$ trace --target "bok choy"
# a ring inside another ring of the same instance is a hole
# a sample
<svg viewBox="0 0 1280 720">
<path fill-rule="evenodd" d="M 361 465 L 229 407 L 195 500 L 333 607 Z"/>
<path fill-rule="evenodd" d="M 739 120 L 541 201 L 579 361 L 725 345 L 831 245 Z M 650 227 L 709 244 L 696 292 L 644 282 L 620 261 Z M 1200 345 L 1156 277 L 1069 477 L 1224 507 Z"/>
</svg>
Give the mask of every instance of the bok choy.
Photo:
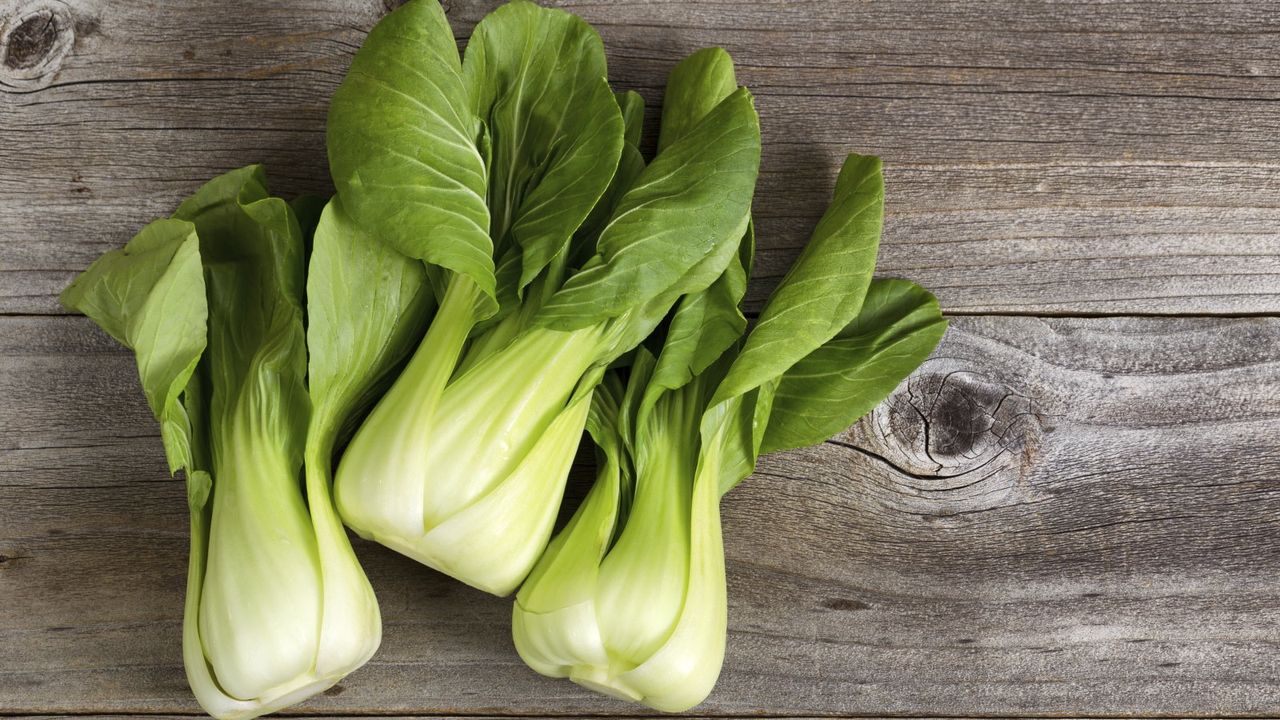
<svg viewBox="0 0 1280 720">
<path fill-rule="evenodd" d="M 143 391 L 158 422 L 171 474 L 185 473 L 191 537 L 183 631 L 184 666 L 197 700 L 213 717 L 240 720 L 277 710 L 320 692 L 370 659 L 381 641 L 380 609 L 343 526 L 486 592 L 515 595 L 512 631 L 518 653 L 534 670 L 665 711 L 684 711 L 705 699 L 719 676 L 726 646 L 727 600 L 719 500 L 752 472 L 761 454 L 822 442 L 872 409 L 930 353 L 947 327 L 933 296 L 907 280 L 872 280 L 884 212 L 880 160 L 851 154 L 841 168 L 830 206 L 753 326 L 741 310 L 756 243 L 750 211 L 761 155 L 759 118 L 725 51 L 713 47 L 685 58 L 669 76 L 654 157 L 640 154 L 644 105 L 637 94 L 611 91 L 601 38 L 577 16 L 519 0 L 501 6 L 478 23 L 462 55 L 438 0 L 408 0 L 373 28 L 332 100 L 325 139 L 336 196 L 287 202 L 269 195 L 261 166 L 223 174 L 79 276 L 61 297 L 134 352 Z M 565 527 L 552 538 L 571 462 L 586 432 L 599 459 L 594 485 Z"/>
<path fill-rule="evenodd" d="M 739 306 L 750 264 L 748 251 L 711 288 L 685 295 L 671 315 L 661 347 L 639 347 L 624 377 L 609 377 L 597 394 L 588 426 L 600 456 L 598 479 L 564 530 L 556 536 L 515 598 L 512 633 L 520 656 L 535 670 L 664 711 L 683 711 L 703 701 L 715 684 L 724 656 L 727 608 L 719 499 L 751 473 L 760 454 L 818 443 L 851 424 L 892 391 L 933 350 L 947 326 L 932 295 L 907 281 L 871 279 L 881 230 L 883 186 L 878 159 L 851 155 L 840 173 L 833 200 L 804 251 L 770 299 L 751 333 L 740 339 L 745 323 Z M 711 50 L 692 57 L 673 72 L 667 96 L 681 102 L 664 108 L 662 137 L 679 130 L 672 122 L 706 110 L 706 99 L 733 85 L 731 64 L 724 52 Z"/>
<path fill-rule="evenodd" d="M 190 514 L 191 544 L 183 633 L 184 659 L 188 680 L 201 706 L 217 718 L 250 718 L 276 710 L 322 691 L 365 662 L 380 644 L 381 628 L 376 600 L 329 499 L 327 480 L 333 433 L 347 407 L 334 404 L 336 382 L 310 396 L 304 381 L 307 365 L 303 318 L 304 248 L 299 224 L 288 203 L 267 194 L 263 169 L 253 165 L 213 179 L 182 204 L 172 218 L 152 222 L 124 247 L 101 257 L 62 294 L 63 304 L 88 316 L 135 353 L 143 391 L 158 421 L 171 472 L 185 471 Z"/>
<path fill-rule="evenodd" d="M 680 296 L 710 286 L 736 255 L 746 226 L 759 160 L 759 127 L 750 94 L 736 87 L 646 166 L 635 146 L 636 97 L 610 92 L 601 39 L 584 21 L 570 14 L 520 1 L 504 5 L 478 23 L 462 60 L 442 10 L 436 0 L 412 0 L 383 19 L 370 34 L 330 106 L 328 142 L 331 169 L 342 207 L 361 232 L 423 263 L 438 306 L 408 364 L 353 437 L 336 473 L 335 494 L 343 519 L 354 531 L 493 594 L 509 594 L 523 579 L 547 543 L 594 392 L 607 366 L 649 334 Z"/>
</svg>

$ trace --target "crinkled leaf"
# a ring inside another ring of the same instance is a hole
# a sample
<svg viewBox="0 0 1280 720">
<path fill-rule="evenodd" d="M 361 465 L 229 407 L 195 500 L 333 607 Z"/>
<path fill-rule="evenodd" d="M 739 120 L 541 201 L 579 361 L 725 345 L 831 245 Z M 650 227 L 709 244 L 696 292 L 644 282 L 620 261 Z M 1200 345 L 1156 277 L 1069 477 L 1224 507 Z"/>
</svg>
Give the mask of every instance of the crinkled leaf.
<svg viewBox="0 0 1280 720">
<path fill-rule="evenodd" d="M 85 314 L 117 340 L 134 351 L 142 388 L 159 423 L 171 474 L 182 468 L 193 470 L 191 420 L 180 398 L 206 348 L 207 307 L 196 227 L 187 221 L 164 219 L 148 224 L 123 249 L 112 251 L 99 258 L 62 293 L 61 302 L 66 308 Z"/>
<path fill-rule="evenodd" d="M 501 251 L 508 237 L 523 250 L 519 288 L 524 287 L 562 251 L 611 181 L 623 144 L 623 118 L 606 80 L 607 72 L 603 45 L 597 33 L 583 19 L 564 11 L 542 8 L 530 2 L 511 2 L 490 13 L 477 25 L 468 44 L 463 67 L 463 80 L 471 98 L 473 113 L 486 123 L 492 154 L 488 166 L 491 233 Z"/>
<path fill-rule="evenodd" d="M 301 303 L 304 285 L 303 249 L 300 228 L 287 202 L 268 196 L 262 166 L 251 166 L 214 178 L 180 206 L 174 217 L 195 224 L 205 271 L 209 312 L 206 386 L 211 389 L 208 410 L 212 445 L 218 447 L 222 430 L 237 422 L 252 422 L 256 440 L 281 449 L 290 463 L 300 467 L 309 411 L 304 381 L 307 363 Z"/>
<path fill-rule="evenodd" d="M 718 277 L 733 254 L 724 252 L 728 245 L 734 252 L 745 228 L 759 162 L 759 125 L 749 92 L 742 88 L 720 103 L 695 129 L 665 150 L 640 175 L 622 199 L 600 237 L 596 255 L 544 306 L 539 321 L 550 328 L 569 330 L 604 321 L 668 293 L 677 295 L 701 289 Z M 711 256 L 723 256 L 723 263 L 709 275 L 689 272 Z M 706 278 L 702 285 L 682 285 L 682 280 Z"/>
<path fill-rule="evenodd" d="M 803 251 L 769 299 L 756 326 L 748 336 L 744 348 L 717 392 L 717 401 L 740 395 L 775 379 L 802 358 L 832 338 L 857 315 L 873 273 L 883 220 L 883 182 L 880 159 L 868 156 L 849 155 L 837 181 L 833 199 Z"/>
<path fill-rule="evenodd" d="M 480 314 L 487 315 L 496 310 L 493 249 L 486 196 L 489 190 L 481 126 L 467 92 L 455 39 L 438 1 L 413 0 L 383 18 L 369 34 L 332 99 L 328 116 L 327 145 L 332 176 L 345 210 L 366 231 L 404 254 L 470 276 L 490 300 Z"/>
<path fill-rule="evenodd" d="M 263 436 L 300 460 L 307 410 L 303 381 L 306 359 L 302 333 L 302 247 L 300 229 L 287 203 L 267 196 L 263 168 L 251 165 L 212 179 L 180 206 L 173 219 L 156 221 L 145 228 L 124 248 L 102 256 L 62 294 L 68 308 L 84 312 L 135 353 L 144 391 L 159 421 L 171 472 L 185 467 L 192 510 L 198 511 L 210 494 L 213 454 L 211 444 L 233 412 L 249 412 Z"/>
<path fill-rule="evenodd" d="M 908 280 L 874 280 L 859 315 L 833 339 L 808 355 L 784 374 L 777 389 L 762 448 L 765 453 L 816 444 L 846 428 L 888 396 L 938 346 L 947 326 L 936 299 L 929 292 Z"/>
</svg>

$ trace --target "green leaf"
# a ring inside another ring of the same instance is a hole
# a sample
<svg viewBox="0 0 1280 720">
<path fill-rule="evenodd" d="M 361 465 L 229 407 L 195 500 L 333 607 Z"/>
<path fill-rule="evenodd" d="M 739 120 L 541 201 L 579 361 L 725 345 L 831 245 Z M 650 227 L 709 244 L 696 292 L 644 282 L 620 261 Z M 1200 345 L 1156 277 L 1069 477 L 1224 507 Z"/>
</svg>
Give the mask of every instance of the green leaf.
<svg viewBox="0 0 1280 720">
<path fill-rule="evenodd" d="M 644 117 L 643 99 L 632 90 L 615 94 L 624 122 L 624 132 L 625 140 L 616 171 L 605 192 L 579 228 L 571 247 L 570 266 L 578 267 L 587 262 L 595 251 L 600 232 L 607 224 L 623 195 L 630 189 L 645 167 L 646 163 L 639 149 Z"/>
<path fill-rule="evenodd" d="M 638 345 L 655 330 L 670 313 L 674 304 L 688 294 L 696 294 L 705 290 L 725 274 L 727 268 L 735 257 L 739 257 L 743 246 L 739 243 L 726 242 L 688 271 L 679 280 L 644 303 L 628 309 L 618 317 L 608 323 L 607 339 L 600 353 L 599 362 L 611 363 L 624 353 Z M 743 222 L 740 227 L 749 227 L 749 222 Z"/>
<path fill-rule="evenodd" d="M 335 608 L 325 612 L 321 629 L 321 656 L 345 657 L 346 651 L 381 635 L 376 598 L 356 559 L 332 499 L 333 455 L 335 443 L 354 430 L 355 423 L 392 380 L 392 376 L 415 346 L 434 300 L 424 265 L 367 236 L 343 211 L 340 200 L 335 196 L 318 216 L 308 268 L 307 284 L 309 392 L 313 407 L 306 441 L 305 462 L 306 490 L 323 578 L 324 608 Z M 368 626 L 344 621 L 344 613 L 369 619 Z"/>
<path fill-rule="evenodd" d="M 464 80 L 456 42 L 438 1 L 414 0 L 393 11 L 376 25 L 355 57 L 348 74 L 333 96 L 328 117 L 327 144 L 332 177 L 345 209 L 365 231 L 407 255 L 469 276 L 490 300 L 481 315 L 493 314 L 495 285 L 489 209 L 485 200 L 489 190 L 480 119 L 476 116 Z"/>
<path fill-rule="evenodd" d="M 749 229 L 741 241 L 738 257 L 731 261 L 719 278 L 703 291 L 686 295 L 680 299 L 672 316 L 649 393 L 678 388 L 703 372 L 741 338 L 748 322 L 738 306 L 747 286 L 747 272 L 743 262 L 749 262 L 752 235 Z"/>
<path fill-rule="evenodd" d="M 617 522 L 612 540 L 616 540 L 617 534 L 625 523 L 634 501 L 637 450 L 636 441 L 644 392 L 652 376 L 656 359 L 644 346 L 636 348 L 630 359 L 631 363 L 625 370 L 626 377 L 625 388 L 619 402 L 616 424 L 619 463 L 621 470 Z"/>
<path fill-rule="evenodd" d="M 646 404 L 652 404 L 660 392 L 680 387 L 702 372 L 740 338 L 747 324 L 739 306 L 745 292 L 754 249 L 754 234 L 749 224 L 739 244 L 736 258 L 730 260 L 721 275 L 704 290 L 686 295 L 680 299 L 672 316 L 658 361 L 653 380 L 646 391 Z M 721 48 L 707 48 L 685 58 L 670 74 L 663 106 L 661 147 L 674 143 L 691 130 L 726 97 L 733 93 L 737 87 L 731 57 Z"/>
<path fill-rule="evenodd" d="M 570 266 L 579 267 L 589 261 L 594 254 L 601 232 L 614 212 L 623 196 L 634 184 L 646 166 L 643 156 L 635 146 L 627 143 L 623 148 L 618 167 L 609 187 L 578 230 L 570 247 Z"/>
<path fill-rule="evenodd" d="M 785 373 L 844 329 L 860 309 L 873 272 L 883 217 L 883 182 L 878 158 L 851 155 L 846 161 L 836 185 L 835 196 L 804 250 L 769 300 L 759 320 L 716 391 L 703 422 L 703 438 L 719 438 L 723 446 L 720 492 L 726 492 L 750 474 L 761 451 L 766 449 L 766 432 L 778 400 L 777 391 Z"/>
<path fill-rule="evenodd" d="M 206 388 L 211 388 L 208 404 L 210 440 L 215 450 L 226 441 L 225 430 L 237 423 L 252 423 L 255 438 L 281 451 L 291 465 L 300 468 L 309 410 L 305 387 L 306 353 L 301 304 L 304 287 L 303 249 L 300 228 L 287 202 L 268 195 L 262 166 L 251 166 L 214 178 L 180 206 L 174 217 L 194 224 L 200 243 L 209 310 Z M 216 491 L 219 472 L 212 473 Z"/>
<path fill-rule="evenodd" d="M 927 358 L 941 340 L 947 326 L 936 299 L 928 291 L 906 280 L 874 280 L 859 315 L 834 339 L 810 353 L 784 374 L 776 392 L 762 448 L 767 453 L 815 444 L 843 430 L 871 410 L 888 395 Z"/>
<path fill-rule="evenodd" d="M 463 65 L 463 79 L 471 98 L 473 113 L 486 123 L 493 155 L 488 166 L 491 233 L 500 250 L 511 240 L 523 250 L 519 288 L 523 288 L 562 251 L 611 181 L 623 146 L 623 120 L 618 104 L 605 79 L 607 71 L 603 45 L 597 33 L 579 17 L 563 11 L 543 8 L 528 2 L 511 2 L 490 13 L 477 25 L 469 41 Z"/>
<path fill-rule="evenodd" d="M 188 497 L 188 509 L 192 514 L 202 514 L 212 489 L 212 478 L 209 472 L 202 470 L 189 471 L 186 485 Z"/>
<path fill-rule="evenodd" d="M 608 225 L 602 231 L 595 256 L 544 307 L 538 321 L 553 329 L 572 330 L 607 320 L 668 293 L 673 303 L 677 295 L 702 289 L 720 275 L 735 251 L 745 228 L 759 162 L 759 125 L 749 92 L 742 88 L 724 100 L 689 133 L 663 151 L 640 175 L 621 200 Z M 720 267 L 692 273 L 705 258 L 722 256 Z"/>
<path fill-rule="evenodd" d="M 738 89 L 731 57 L 723 48 L 709 47 L 695 52 L 681 61 L 669 75 L 665 91 L 658 148 L 660 152 L 687 134 L 725 98 Z"/>
<path fill-rule="evenodd" d="M 716 394 L 716 402 L 739 395 L 774 380 L 802 358 L 832 338 L 858 314 L 873 272 L 882 227 L 884 190 L 880 159 L 869 156 L 849 155 L 837 180 L 833 201 L 824 214 L 801 255 L 772 294 L 740 355 Z"/>
<path fill-rule="evenodd" d="M 161 425 L 161 431 L 171 474 L 182 468 L 193 469 L 191 420 L 180 398 L 206 348 L 207 303 L 196 229 L 190 222 L 165 219 L 150 223 L 122 249 L 109 252 L 97 260 L 61 294 L 61 303 L 69 309 L 85 314 L 122 344 L 134 351 L 141 384 L 153 413 Z"/>
<path fill-rule="evenodd" d="M 422 264 L 369 237 L 346 215 L 338 198 L 334 198 L 322 212 L 315 233 L 307 281 L 308 315 L 309 385 L 313 411 L 307 445 L 317 448 L 310 459 L 328 465 L 334 445 L 358 414 L 378 397 L 405 358 L 413 351 L 434 301 Z"/>
<path fill-rule="evenodd" d="M 208 214 L 215 216 L 225 214 L 230 217 L 237 217 L 242 214 L 240 206 L 267 198 L 265 170 L 262 165 L 254 164 L 229 171 L 208 181 L 180 204 L 172 217 L 192 221 L 196 218 Z"/>
<path fill-rule="evenodd" d="M 643 97 L 633 91 L 629 90 L 615 93 L 615 97 L 620 109 L 624 125 L 624 139 L 625 143 L 637 148 L 641 145 L 645 107 Z"/>
</svg>

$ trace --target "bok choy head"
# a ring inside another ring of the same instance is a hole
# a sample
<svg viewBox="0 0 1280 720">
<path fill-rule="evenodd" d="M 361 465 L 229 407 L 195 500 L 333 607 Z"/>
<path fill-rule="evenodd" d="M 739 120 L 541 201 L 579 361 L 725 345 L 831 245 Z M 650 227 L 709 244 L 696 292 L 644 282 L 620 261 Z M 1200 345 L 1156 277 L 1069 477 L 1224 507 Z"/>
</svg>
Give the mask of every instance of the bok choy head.
<svg viewBox="0 0 1280 720">
<path fill-rule="evenodd" d="M 461 60 L 451 30 L 436 0 L 412 0 L 383 19 L 367 38 L 329 109 L 328 150 L 339 202 L 363 235 L 422 262 L 437 301 L 435 313 L 409 363 L 354 436 L 336 472 L 335 495 L 344 521 L 359 533 L 484 590 L 506 595 L 522 581 L 548 540 L 572 457 L 583 431 L 593 392 L 608 365 L 647 336 L 681 295 L 705 288 L 723 274 L 743 236 L 759 161 L 759 130 L 751 96 L 737 87 L 646 166 L 636 147 L 638 98 L 610 92 L 601 40 L 587 24 L 571 14 L 514 1 L 480 21 Z"/>
<path fill-rule="evenodd" d="M 191 549 L 182 641 L 188 680 L 201 706 L 217 718 L 249 718 L 277 710 L 323 690 L 370 658 L 381 638 L 376 601 L 327 496 L 327 457 L 303 473 L 303 456 L 325 456 L 324 428 L 336 421 L 330 400 L 316 396 L 314 414 L 304 381 L 307 361 L 303 323 L 303 240 L 295 215 L 283 200 L 268 196 L 262 168 L 253 166 L 215 178 L 180 206 L 174 217 L 149 224 L 125 248 L 102 256 L 62 294 L 64 305 L 84 313 L 135 353 L 143 390 L 159 422 L 170 470 L 186 472 L 191 526 Z"/>
<path fill-rule="evenodd" d="M 878 159 L 851 155 L 840 173 L 832 203 L 797 262 L 773 294 L 752 331 L 743 338 L 744 321 L 738 307 L 750 268 L 750 236 L 743 237 L 740 257 L 707 289 L 685 295 L 672 313 L 659 347 L 639 347 L 629 368 L 610 378 L 597 394 L 589 427 L 601 460 L 596 483 L 565 529 L 555 537 L 517 595 L 513 613 L 513 635 L 519 655 L 535 670 L 664 711 L 684 711 L 706 699 L 718 677 L 724 656 L 727 607 L 719 498 L 752 472 L 759 454 L 822 442 L 870 410 L 930 354 L 946 328 L 934 298 L 908 281 L 871 279 L 881 230 L 883 187 Z M 697 101 L 732 83 L 732 66 L 723 51 L 710 50 L 691 57 L 673 71 L 663 116 L 663 138 L 671 132 L 670 119 L 698 115 Z"/>
</svg>

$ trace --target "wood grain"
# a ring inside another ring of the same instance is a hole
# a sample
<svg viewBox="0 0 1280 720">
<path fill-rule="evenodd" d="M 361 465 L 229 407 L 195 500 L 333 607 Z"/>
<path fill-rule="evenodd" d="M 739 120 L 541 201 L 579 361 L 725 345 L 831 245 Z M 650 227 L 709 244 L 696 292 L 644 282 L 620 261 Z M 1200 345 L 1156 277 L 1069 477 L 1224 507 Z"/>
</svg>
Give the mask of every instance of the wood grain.
<svg viewBox="0 0 1280 720">
<path fill-rule="evenodd" d="M 936 355 L 868 418 L 824 446 L 764 458 L 756 475 L 724 500 L 731 619 L 728 655 L 720 683 L 701 713 L 1000 716 L 1261 715 L 1280 713 L 1280 484 L 1280 318 L 958 318 Z M 0 673 L 0 713 L 194 713 L 178 654 L 187 532 L 183 489 L 165 476 L 161 444 L 137 386 L 132 360 L 82 318 L 0 318 Z M 637 709 L 537 675 L 522 666 L 508 640 L 509 601 L 483 596 L 378 547 L 361 543 L 358 549 L 379 595 L 385 621 L 385 643 L 373 661 L 327 694 L 292 711 L 307 714 L 633 714 Z"/>
<path fill-rule="evenodd" d="M 14 720 L 70 720 L 75 719 L 112 720 L 123 720 L 134 715 L 9 715 Z M 434 720 L 499 720 L 512 715 L 380 715 L 388 720 L 412 720 L 418 717 L 429 717 Z M 166 720 L 189 719 L 190 715 L 168 714 L 164 715 L 146 715 L 157 720 Z M 771 720 L 818 720 L 814 717 L 771 715 Z M 574 717 L 570 715 L 524 715 L 530 720 L 552 720 L 558 717 Z M 355 720 L 368 715 L 325 715 L 333 720 Z M 627 715 L 638 720 L 642 717 L 672 717 L 668 715 Z M 919 720 L 952 720 L 945 717 L 919 717 Z M 887 717 L 866 717 L 862 720 L 888 720 Z M 687 715 L 686 717 L 717 717 L 713 715 Z M 288 712 L 278 715 L 288 717 Z"/>
<path fill-rule="evenodd" d="M 74 719 L 113 720 L 133 719 L 134 715 L 8 715 L 14 720 L 70 720 Z M 429 716 L 431 720 L 499 720 L 512 715 L 379 715 L 388 720 L 411 720 Z M 766 715 L 771 720 L 817 720 L 821 717 L 830 717 L 825 715 L 809 716 Z M 157 720 L 189 719 L 193 715 L 167 714 L 146 715 Z M 530 720 L 553 720 L 559 717 L 591 717 L 570 715 L 521 715 Z M 355 720 L 368 715 L 324 715 L 331 720 Z M 913 720 L 955 720 L 947 716 L 934 717 L 920 716 Z M 639 720 L 645 717 L 671 717 L 671 715 L 637 715 L 626 715 Z M 859 720 L 891 720 L 886 717 L 876 717 L 864 716 Z M 716 715 L 680 715 L 694 719 L 701 717 L 720 717 Z M 1093 720 L 1086 717 L 1065 717 L 1060 720 Z M 1030 720 L 1033 716 L 1011 718 L 1006 720 Z M 1168 720 L 1193 720 L 1170 716 Z M 292 717 L 287 712 L 275 716 Z"/>
<path fill-rule="evenodd" d="M 823 208 L 839 161 L 847 151 L 881 154 L 888 167 L 888 220 L 879 270 L 928 284 L 952 313 L 1125 314 L 1280 314 L 1280 113 L 1279 13 L 1264 2 L 874 2 L 761 0 L 753 3 L 584 0 L 557 3 L 595 23 L 607 44 L 615 84 L 638 90 L 656 105 L 666 72 L 684 53 L 713 43 L 730 49 L 756 95 L 764 129 L 764 166 L 757 199 L 760 256 L 750 301 L 755 308 L 788 265 Z M 368 28 L 386 11 L 383 0 L 288 0 L 280 3 L 71 0 L 12 0 L 0 16 L 0 313 L 59 313 L 55 293 L 100 253 L 123 244 L 145 221 L 166 213 L 211 174 L 252 162 L 266 162 L 276 192 L 327 192 L 323 131 L 326 103 Z M 453 0 L 445 3 L 460 37 L 496 2 Z"/>
</svg>

